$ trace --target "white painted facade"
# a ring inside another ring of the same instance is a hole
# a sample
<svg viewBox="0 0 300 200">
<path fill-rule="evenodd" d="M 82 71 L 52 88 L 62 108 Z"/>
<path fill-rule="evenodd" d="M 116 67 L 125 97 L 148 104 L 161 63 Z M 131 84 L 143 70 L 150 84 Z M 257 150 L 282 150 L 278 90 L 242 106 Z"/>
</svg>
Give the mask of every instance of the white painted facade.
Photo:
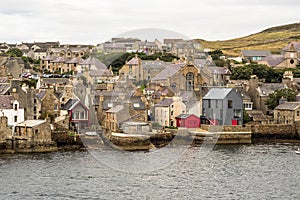
<svg viewBox="0 0 300 200">
<path fill-rule="evenodd" d="M 14 100 L 13 104 L 13 108 L 9 109 L 2 109 L 0 110 L 0 114 L 6 116 L 8 119 L 8 126 L 14 126 L 19 123 L 24 121 L 24 108 L 20 108 L 19 103 L 17 100 Z"/>
</svg>

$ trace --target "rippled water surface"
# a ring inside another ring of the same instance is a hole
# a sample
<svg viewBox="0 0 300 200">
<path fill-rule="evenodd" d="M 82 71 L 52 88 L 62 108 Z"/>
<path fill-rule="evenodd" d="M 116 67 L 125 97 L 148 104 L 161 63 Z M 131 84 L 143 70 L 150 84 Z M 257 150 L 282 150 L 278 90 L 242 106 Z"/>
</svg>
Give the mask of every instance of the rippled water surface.
<svg viewBox="0 0 300 200">
<path fill-rule="evenodd" d="M 300 199 L 300 155 L 296 155 L 294 151 L 300 146 L 296 144 L 277 144 L 267 145 L 260 145 L 216 146 L 204 156 L 200 147 L 191 147 L 183 154 L 168 164 L 164 164 L 162 168 L 156 168 L 159 161 L 146 152 L 125 153 L 121 151 L 115 151 L 105 148 L 98 150 L 96 154 L 87 151 L 67 152 L 58 152 L 47 154 L 0 155 L 0 178 L 1 182 L 0 199 Z M 143 165 L 137 164 L 137 160 L 130 160 L 131 156 L 139 155 L 139 162 L 143 163 L 143 156 L 149 168 L 153 165 L 152 170 L 144 170 L 147 172 L 140 172 Z M 163 153 L 161 163 L 173 156 L 171 147 L 170 151 L 158 152 Z M 136 173 L 125 169 L 134 169 L 141 173 Z M 156 156 L 160 158 L 161 154 Z"/>
</svg>

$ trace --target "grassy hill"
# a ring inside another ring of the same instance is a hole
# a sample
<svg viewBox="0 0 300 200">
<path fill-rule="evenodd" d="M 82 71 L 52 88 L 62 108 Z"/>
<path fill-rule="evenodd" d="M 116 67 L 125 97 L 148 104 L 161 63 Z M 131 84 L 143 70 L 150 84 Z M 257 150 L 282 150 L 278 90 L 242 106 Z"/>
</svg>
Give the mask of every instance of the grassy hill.
<svg viewBox="0 0 300 200">
<path fill-rule="evenodd" d="M 219 41 L 207 41 L 200 39 L 195 39 L 202 44 L 204 48 L 209 48 L 213 50 L 220 49 L 228 56 L 238 56 L 241 50 L 251 49 L 254 50 L 254 49 L 269 50 L 273 53 L 279 53 L 282 48 L 292 41 L 300 41 L 300 23 L 290 24 L 286 25 L 273 27 L 262 31 L 261 32 L 244 37 L 229 40 Z"/>
</svg>

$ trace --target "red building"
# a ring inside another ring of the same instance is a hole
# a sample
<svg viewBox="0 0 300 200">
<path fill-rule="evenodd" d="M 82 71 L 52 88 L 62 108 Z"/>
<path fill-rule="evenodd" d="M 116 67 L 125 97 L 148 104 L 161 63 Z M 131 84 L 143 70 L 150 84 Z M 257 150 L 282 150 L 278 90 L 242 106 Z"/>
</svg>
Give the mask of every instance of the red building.
<svg viewBox="0 0 300 200">
<path fill-rule="evenodd" d="M 176 121 L 176 126 L 178 127 L 195 128 L 199 128 L 200 126 L 200 118 L 193 114 L 180 114 L 179 116 L 175 117 Z"/>
</svg>

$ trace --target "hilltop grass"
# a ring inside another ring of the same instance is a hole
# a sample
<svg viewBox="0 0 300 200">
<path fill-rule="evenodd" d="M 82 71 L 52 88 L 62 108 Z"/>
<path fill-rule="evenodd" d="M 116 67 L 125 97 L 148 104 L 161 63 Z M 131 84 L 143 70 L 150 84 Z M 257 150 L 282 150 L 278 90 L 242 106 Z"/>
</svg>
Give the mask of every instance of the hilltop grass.
<svg viewBox="0 0 300 200">
<path fill-rule="evenodd" d="M 199 39 L 196 39 L 196 41 L 200 42 L 204 48 L 209 48 L 213 50 L 221 49 L 225 55 L 232 56 L 239 56 L 241 50 L 252 49 L 269 50 L 273 53 L 279 53 L 282 48 L 292 41 L 300 41 L 300 23 L 296 23 L 298 24 L 293 24 L 275 27 L 268 29 L 256 34 L 254 34 L 244 37 L 229 40 L 219 41 L 207 41 Z"/>
</svg>

